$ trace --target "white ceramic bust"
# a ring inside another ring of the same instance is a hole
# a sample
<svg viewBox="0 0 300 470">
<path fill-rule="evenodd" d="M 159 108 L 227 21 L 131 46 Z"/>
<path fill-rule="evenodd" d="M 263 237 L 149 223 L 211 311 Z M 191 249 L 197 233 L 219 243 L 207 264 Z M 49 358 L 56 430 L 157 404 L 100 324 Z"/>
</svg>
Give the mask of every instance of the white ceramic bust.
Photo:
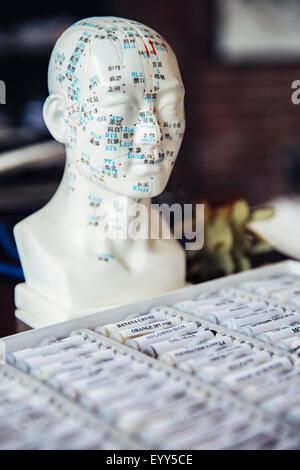
<svg viewBox="0 0 300 470">
<path fill-rule="evenodd" d="M 101 236 L 102 206 L 109 207 L 107 224 L 119 226 L 128 221 L 127 207 L 139 201 L 150 209 L 151 197 L 160 194 L 167 184 L 182 141 L 185 127 L 184 108 L 184 89 L 175 54 L 165 40 L 153 30 L 135 21 L 111 17 L 93 17 L 77 22 L 64 32 L 55 45 L 50 61 L 48 77 L 49 95 L 44 106 L 44 119 L 52 137 L 66 146 L 66 164 L 63 178 L 56 193 L 46 206 L 16 225 L 14 232 L 26 282 L 17 286 L 15 297 L 18 318 L 35 327 L 61 321 L 114 306 L 139 300 L 183 287 L 185 282 L 185 258 L 183 250 L 176 240 L 130 239 L 112 239 Z"/>
</svg>

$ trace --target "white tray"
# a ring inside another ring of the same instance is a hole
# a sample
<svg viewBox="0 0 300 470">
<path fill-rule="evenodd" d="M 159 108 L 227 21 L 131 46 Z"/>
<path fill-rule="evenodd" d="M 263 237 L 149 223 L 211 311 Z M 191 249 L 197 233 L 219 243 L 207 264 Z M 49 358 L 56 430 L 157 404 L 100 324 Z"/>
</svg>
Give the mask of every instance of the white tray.
<svg viewBox="0 0 300 470">
<path fill-rule="evenodd" d="M 286 261 L 275 264 L 192 286 L 176 291 L 132 304 L 114 308 L 87 316 L 3 338 L 7 354 L 18 350 L 39 345 L 46 339 L 65 337 L 78 330 L 92 339 L 112 347 L 116 350 L 130 355 L 136 359 L 145 363 L 157 370 L 164 370 L 168 375 L 185 380 L 186 385 L 196 390 L 206 391 L 217 399 L 226 398 L 232 406 L 251 411 L 253 418 L 262 423 L 270 419 L 278 428 L 279 433 L 287 436 L 294 432 L 294 428 L 288 423 L 281 421 L 230 392 L 221 391 L 213 385 L 200 380 L 188 374 L 116 342 L 93 331 L 98 326 L 117 321 L 135 315 L 148 313 L 151 308 L 162 304 L 171 306 L 175 303 L 184 300 L 196 298 L 200 293 L 217 290 L 225 286 L 236 287 L 242 282 L 267 277 L 278 274 L 289 274 L 300 275 L 300 262 Z M 90 426 L 95 426 L 97 421 L 102 428 L 106 426 L 108 430 L 119 436 L 119 440 L 125 448 L 142 448 L 141 443 L 125 433 L 112 428 L 100 418 L 95 418 L 92 413 L 41 383 L 19 371 L 15 372 L 22 375 L 32 386 L 36 385 L 41 392 L 52 396 L 68 410 L 71 415 L 79 411 L 88 421 Z M 221 334 L 228 334 L 237 339 L 251 343 L 256 347 L 265 349 L 273 353 L 285 355 L 289 354 L 253 338 L 248 337 L 214 324 L 202 320 L 198 320 L 202 326 L 211 328 Z M 187 319 L 196 318 L 181 312 L 177 312 Z M 13 373 L 14 367 L 2 365 Z"/>
</svg>

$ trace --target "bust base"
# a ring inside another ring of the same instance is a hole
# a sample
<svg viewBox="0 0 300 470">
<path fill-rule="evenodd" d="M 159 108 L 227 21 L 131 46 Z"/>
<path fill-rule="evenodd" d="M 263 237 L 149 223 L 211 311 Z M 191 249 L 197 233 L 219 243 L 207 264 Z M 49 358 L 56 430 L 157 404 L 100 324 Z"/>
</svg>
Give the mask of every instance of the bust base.
<svg viewBox="0 0 300 470">
<path fill-rule="evenodd" d="M 28 287 L 26 283 L 21 283 L 16 286 L 15 291 L 15 302 L 16 306 L 15 315 L 21 321 L 33 328 L 38 328 L 43 327 L 88 315 L 119 306 L 120 305 L 102 306 L 98 308 L 74 309 L 68 309 L 61 306 L 50 300 L 36 291 Z"/>
<path fill-rule="evenodd" d="M 26 283 L 21 283 L 16 286 L 15 291 L 15 302 L 16 306 L 15 315 L 18 319 L 32 328 L 39 328 L 48 326 L 57 323 L 75 319 L 95 313 L 111 309 L 120 305 L 99 306 L 98 308 L 74 309 L 68 309 L 61 306 L 50 300 L 36 291 L 28 287 Z M 186 287 L 190 285 L 188 282 L 182 287 Z M 149 296 L 145 298 L 151 298 L 154 296 Z"/>
</svg>

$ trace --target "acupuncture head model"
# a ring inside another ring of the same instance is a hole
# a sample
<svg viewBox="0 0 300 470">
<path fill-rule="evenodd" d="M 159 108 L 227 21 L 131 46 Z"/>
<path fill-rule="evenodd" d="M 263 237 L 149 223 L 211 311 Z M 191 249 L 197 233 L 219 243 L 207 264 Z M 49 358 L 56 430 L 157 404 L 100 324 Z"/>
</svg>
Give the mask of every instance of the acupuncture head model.
<svg viewBox="0 0 300 470">
<path fill-rule="evenodd" d="M 63 178 L 56 193 L 46 206 L 18 224 L 14 231 L 26 282 L 17 286 L 15 297 L 18 317 L 33 326 L 39 326 L 83 315 L 113 306 L 139 300 L 182 287 L 185 281 L 185 259 L 183 250 L 174 239 L 159 239 L 152 224 L 151 197 L 160 194 L 167 184 L 181 144 L 185 128 L 184 105 L 184 89 L 175 54 L 164 38 L 149 27 L 135 21 L 112 17 L 94 17 L 79 21 L 67 29 L 58 40 L 51 55 L 48 74 L 49 95 L 44 105 L 44 120 L 54 139 L 66 145 L 66 164 Z M 140 228 L 138 232 L 147 236 L 127 236 L 129 224 Z M 138 205 L 146 210 L 134 212 L 133 207 Z M 115 235 L 126 232 L 126 236 Z"/>
</svg>

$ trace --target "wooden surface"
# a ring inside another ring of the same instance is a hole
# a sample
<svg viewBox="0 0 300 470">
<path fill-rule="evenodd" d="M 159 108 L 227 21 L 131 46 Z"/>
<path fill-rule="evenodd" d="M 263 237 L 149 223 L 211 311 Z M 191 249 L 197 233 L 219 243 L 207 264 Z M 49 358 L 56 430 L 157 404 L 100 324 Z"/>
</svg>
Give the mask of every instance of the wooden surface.
<svg viewBox="0 0 300 470">
<path fill-rule="evenodd" d="M 30 329 L 29 327 L 19 320 L 15 319 L 14 293 L 14 289 L 16 281 L 0 277 L 0 337 L 8 336 L 13 334 L 22 332 Z"/>
</svg>

